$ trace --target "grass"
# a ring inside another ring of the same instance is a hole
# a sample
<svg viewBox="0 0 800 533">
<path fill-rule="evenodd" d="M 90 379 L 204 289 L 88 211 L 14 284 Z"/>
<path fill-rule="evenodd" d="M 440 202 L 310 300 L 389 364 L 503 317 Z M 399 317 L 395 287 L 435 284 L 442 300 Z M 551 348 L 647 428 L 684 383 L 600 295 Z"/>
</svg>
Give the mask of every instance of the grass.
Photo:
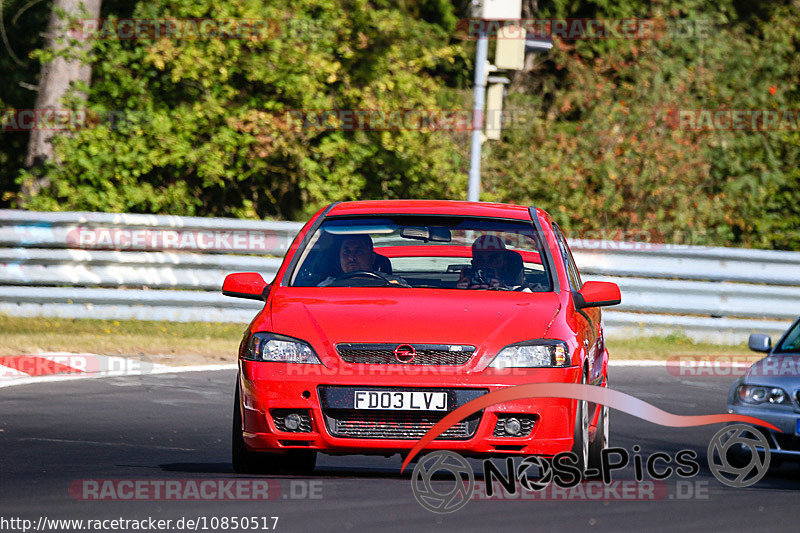
<svg viewBox="0 0 800 533">
<path fill-rule="evenodd" d="M 192 364 L 235 361 L 239 343 L 246 326 L 242 324 L 199 322 L 183 323 L 152 321 L 36 318 L 0 316 L 0 354 L 32 354 L 44 352 L 77 352 L 113 355 L 159 356 L 151 359 L 154 363 L 171 364 Z"/>
<path fill-rule="evenodd" d="M 737 360 L 746 357 L 754 361 L 762 358 L 749 350 L 746 344 L 730 345 L 725 345 L 697 342 L 683 335 L 674 334 L 663 337 L 652 337 L 629 339 L 607 339 L 606 343 L 612 360 L 663 360 L 679 356 L 737 356 Z"/>
<path fill-rule="evenodd" d="M 44 352 L 78 352 L 108 355 L 125 355 L 148 356 L 155 363 L 178 365 L 235 361 L 239 343 L 246 326 L 242 324 L 232 324 L 203 322 L 183 323 L 129 320 L 58 319 L 13 317 L 0 315 L 0 355 L 34 354 Z M 663 360 L 682 355 L 703 356 L 747 356 L 754 360 L 759 359 L 742 344 L 733 346 L 694 342 L 681 334 L 669 336 L 633 339 L 608 339 L 607 344 L 612 360 L 635 359 Z"/>
</svg>

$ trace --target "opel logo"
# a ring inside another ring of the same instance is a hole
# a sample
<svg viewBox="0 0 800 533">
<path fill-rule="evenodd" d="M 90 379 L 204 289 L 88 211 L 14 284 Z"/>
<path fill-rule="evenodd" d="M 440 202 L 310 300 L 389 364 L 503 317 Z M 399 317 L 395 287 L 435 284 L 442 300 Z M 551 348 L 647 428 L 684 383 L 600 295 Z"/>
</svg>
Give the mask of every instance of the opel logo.
<svg viewBox="0 0 800 533">
<path fill-rule="evenodd" d="M 402 363 L 408 363 L 412 362 L 416 355 L 416 351 L 413 346 L 407 344 L 403 344 L 396 347 L 393 352 L 394 355 L 397 360 Z"/>
</svg>

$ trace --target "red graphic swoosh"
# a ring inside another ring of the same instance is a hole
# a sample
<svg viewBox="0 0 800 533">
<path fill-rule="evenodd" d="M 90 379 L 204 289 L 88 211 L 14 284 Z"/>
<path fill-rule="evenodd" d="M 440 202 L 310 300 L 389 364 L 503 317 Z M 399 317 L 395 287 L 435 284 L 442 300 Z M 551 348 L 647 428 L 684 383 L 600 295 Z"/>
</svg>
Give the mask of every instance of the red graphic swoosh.
<svg viewBox="0 0 800 533">
<path fill-rule="evenodd" d="M 542 383 L 514 386 L 494 391 L 469 402 L 450 413 L 428 431 L 410 451 L 401 468 L 401 473 L 422 449 L 445 431 L 461 420 L 485 408 L 496 404 L 515 400 L 544 397 L 551 398 L 565 398 L 581 400 L 604 405 L 617 410 L 663 426 L 676 427 L 689 427 L 728 422 L 743 422 L 780 431 L 776 426 L 757 418 L 744 415 L 726 414 L 686 416 L 669 413 L 630 395 L 603 387 L 589 385 L 568 383 Z"/>
</svg>

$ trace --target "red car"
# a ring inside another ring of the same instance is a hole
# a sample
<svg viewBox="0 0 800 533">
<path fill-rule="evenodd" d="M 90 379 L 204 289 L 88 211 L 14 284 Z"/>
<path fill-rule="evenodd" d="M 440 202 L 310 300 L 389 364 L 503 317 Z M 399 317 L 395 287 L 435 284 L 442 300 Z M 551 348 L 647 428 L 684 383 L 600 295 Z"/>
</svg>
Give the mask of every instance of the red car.
<svg viewBox="0 0 800 533">
<path fill-rule="evenodd" d="M 398 200 L 335 203 L 318 212 L 296 236 L 272 284 L 256 273 L 229 274 L 223 285 L 223 295 L 264 300 L 265 306 L 248 327 L 240 346 L 233 426 L 233 465 L 236 472 L 309 471 L 315 467 L 316 453 L 403 455 L 438 421 L 450 411 L 486 393 L 509 386 L 537 382 L 588 383 L 607 387 L 607 356 L 599 307 L 620 303 L 619 289 L 614 283 L 582 282 L 563 233 L 544 210 L 531 207 L 475 202 Z M 446 449 L 473 456 L 526 455 L 550 456 L 573 450 L 584 467 L 597 461 L 608 440 L 608 408 L 576 400 L 539 398 L 496 404 L 456 424 L 434 440 L 428 449 Z"/>
</svg>

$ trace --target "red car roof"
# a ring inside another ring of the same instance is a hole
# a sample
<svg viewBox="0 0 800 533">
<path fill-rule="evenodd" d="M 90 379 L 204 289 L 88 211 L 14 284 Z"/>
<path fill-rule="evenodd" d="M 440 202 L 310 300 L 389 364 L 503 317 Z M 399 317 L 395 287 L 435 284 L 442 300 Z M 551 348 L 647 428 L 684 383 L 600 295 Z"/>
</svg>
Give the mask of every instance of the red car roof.
<svg viewBox="0 0 800 533">
<path fill-rule="evenodd" d="M 336 205 L 328 212 L 326 216 L 357 215 L 406 214 L 430 214 L 500 218 L 524 220 L 531 220 L 528 207 L 510 204 L 460 201 L 434 200 L 368 200 L 345 202 Z"/>
</svg>

